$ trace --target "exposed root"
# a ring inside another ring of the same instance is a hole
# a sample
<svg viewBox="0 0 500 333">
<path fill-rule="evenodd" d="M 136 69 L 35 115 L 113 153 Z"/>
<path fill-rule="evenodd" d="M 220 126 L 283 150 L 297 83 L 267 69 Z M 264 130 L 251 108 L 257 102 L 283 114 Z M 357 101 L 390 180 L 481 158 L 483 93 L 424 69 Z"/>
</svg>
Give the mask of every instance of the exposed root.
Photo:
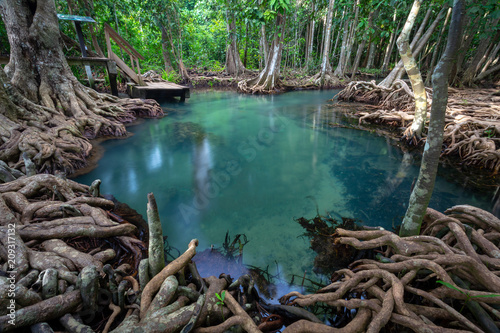
<svg viewBox="0 0 500 333">
<path fill-rule="evenodd" d="M 377 332 L 388 325 L 401 325 L 418 332 L 466 330 L 476 332 L 488 331 L 487 326 L 494 325 L 493 320 L 484 314 L 477 316 L 476 308 L 469 306 L 473 300 L 480 299 L 483 304 L 483 310 L 495 318 L 497 314 L 496 305 L 500 303 L 500 278 L 498 274 L 500 259 L 499 245 L 500 235 L 500 220 L 486 211 L 470 206 L 457 206 L 447 210 L 448 217 L 429 208 L 425 220 L 427 225 L 423 230 L 422 235 L 402 238 L 390 232 L 382 230 L 372 230 L 350 231 L 337 228 L 334 241 L 339 244 L 347 244 L 357 249 L 380 249 L 385 253 L 380 261 L 365 259 L 359 260 L 351 264 L 348 269 L 340 270 L 333 274 L 330 285 L 311 295 L 303 295 L 297 292 L 292 292 L 281 298 L 281 302 L 306 307 L 322 302 L 342 312 L 343 308 L 359 310 L 357 318 L 363 309 L 371 309 L 371 318 L 365 332 Z M 462 305 L 467 305 L 475 319 L 467 314 Z M 467 287 L 457 281 L 468 281 Z"/>
<path fill-rule="evenodd" d="M 495 174 L 500 171 L 500 106 L 498 102 L 489 90 L 467 90 L 463 91 L 450 88 L 445 120 L 444 139 L 445 148 L 443 152 L 444 155 L 458 155 L 466 164 L 475 165 L 491 170 Z M 375 111 L 368 108 L 356 112 L 355 116 L 359 117 L 359 122 L 381 123 L 398 128 L 403 138 L 411 138 L 411 128 L 414 112 L 414 101 L 413 94 L 404 81 L 396 80 L 392 86 L 388 88 L 376 85 L 374 81 L 368 82 L 360 81 L 352 82 L 338 94 L 339 100 L 348 101 L 354 101 L 369 104 L 376 105 Z M 427 100 L 432 101 L 432 91 L 427 88 Z M 409 142 L 415 145 L 426 141 L 418 139 Z M 427 106 L 430 110 L 431 103 Z"/>
<path fill-rule="evenodd" d="M 4 72 L 0 69 L 0 83 L 4 83 L 6 88 L 0 90 L 0 96 L 9 100 L 8 104 L 0 113 L 0 160 L 6 162 L 9 167 L 27 172 L 23 154 L 33 161 L 37 173 L 54 173 L 59 170 L 69 174 L 84 166 L 92 148 L 89 139 L 106 136 L 118 137 L 126 135 L 125 123 L 130 123 L 138 117 L 163 117 L 163 111 L 155 100 L 120 99 L 110 95 L 99 93 L 78 83 L 74 78 L 70 79 L 56 87 L 50 87 L 42 82 L 40 89 L 40 99 L 37 104 L 25 97 L 9 84 Z"/>
</svg>

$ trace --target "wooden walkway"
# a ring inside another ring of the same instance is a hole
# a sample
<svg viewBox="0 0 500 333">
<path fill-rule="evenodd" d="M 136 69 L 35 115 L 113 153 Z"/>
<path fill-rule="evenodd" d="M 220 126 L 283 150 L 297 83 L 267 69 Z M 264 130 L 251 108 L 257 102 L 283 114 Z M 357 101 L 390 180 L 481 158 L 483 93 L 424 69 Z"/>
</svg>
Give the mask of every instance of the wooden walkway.
<svg viewBox="0 0 500 333">
<path fill-rule="evenodd" d="M 165 101 L 171 98 L 176 97 L 180 97 L 181 102 L 185 101 L 185 99 L 190 97 L 190 91 L 189 87 L 179 85 L 174 83 L 168 82 L 145 82 L 145 86 L 130 84 L 128 86 L 128 92 L 131 97 L 135 98 L 150 99 L 154 99 L 160 102 Z"/>
<path fill-rule="evenodd" d="M 180 97 L 180 101 L 185 101 L 185 99 L 190 97 L 190 88 L 166 81 L 162 82 L 154 82 L 144 81 L 141 75 L 139 60 L 145 58 L 136 50 L 122 37 L 107 24 L 105 24 L 105 35 L 108 54 L 108 58 L 76 57 L 67 57 L 68 64 L 88 66 L 90 71 L 90 66 L 102 66 L 106 68 L 108 75 L 112 93 L 113 95 L 118 96 L 117 81 L 117 66 L 121 72 L 130 78 L 134 83 L 129 83 L 127 87 L 127 92 L 132 98 L 153 99 L 162 102 L 175 97 Z M 125 62 L 112 51 L 111 44 L 112 39 L 125 53 L 129 55 L 132 68 L 128 66 Z M 9 56 L 0 56 L 0 65 L 9 63 Z"/>
<path fill-rule="evenodd" d="M 117 66 L 136 84 L 129 83 L 127 87 L 127 91 L 130 96 L 134 98 L 139 98 L 146 99 L 150 98 L 161 102 L 173 97 L 180 97 L 180 101 L 185 101 L 185 99 L 190 97 L 190 92 L 188 87 L 178 85 L 167 81 L 163 82 L 145 82 L 142 77 L 139 61 L 145 58 L 129 43 L 113 29 L 108 24 L 104 24 L 108 57 L 116 62 Z M 124 51 L 129 55 L 130 61 L 132 68 L 127 65 L 118 55 L 113 52 L 111 45 L 111 39 Z"/>
</svg>

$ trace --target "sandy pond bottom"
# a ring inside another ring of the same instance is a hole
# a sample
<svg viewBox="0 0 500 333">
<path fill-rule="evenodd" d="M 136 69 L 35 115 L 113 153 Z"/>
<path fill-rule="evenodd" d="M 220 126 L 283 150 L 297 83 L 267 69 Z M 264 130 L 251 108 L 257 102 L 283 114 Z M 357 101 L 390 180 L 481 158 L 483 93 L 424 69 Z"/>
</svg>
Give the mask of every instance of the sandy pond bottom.
<svg viewBox="0 0 500 333">
<path fill-rule="evenodd" d="M 309 240 L 302 237 L 303 229 L 293 219 L 303 216 L 311 219 L 318 213 L 335 217 L 343 216 L 358 219 L 369 225 L 380 225 L 388 229 L 400 223 L 406 209 L 412 182 L 418 174 L 418 167 L 411 156 L 391 145 L 387 139 L 365 132 L 342 128 L 328 128 L 327 123 L 341 123 L 340 116 L 327 107 L 327 100 L 332 98 L 337 91 L 309 91 L 288 93 L 278 96 L 251 96 L 228 92 L 196 92 L 184 103 L 163 105 L 170 114 L 161 120 L 149 120 L 128 130 L 136 134 L 128 139 L 103 142 L 105 152 L 97 168 L 75 180 L 88 184 L 98 178 L 102 180 L 102 193 L 111 193 L 146 216 L 147 192 L 154 192 L 160 211 L 164 233 L 168 238 L 169 245 L 184 251 L 192 237 L 200 240 L 199 252 L 213 245 L 220 248 L 227 230 L 232 238 L 237 234 L 245 234 L 249 242 L 244 248 L 244 263 L 269 269 L 274 274 L 279 266 L 281 277 L 289 279 L 291 274 L 303 275 L 304 271 L 311 272 L 314 253 L 309 248 Z M 439 177 L 430 206 L 442 211 L 456 204 L 471 204 L 486 209 L 491 209 L 490 197 L 486 194 L 475 193 Z M 218 267 L 213 267 L 212 274 L 219 275 Z"/>
</svg>

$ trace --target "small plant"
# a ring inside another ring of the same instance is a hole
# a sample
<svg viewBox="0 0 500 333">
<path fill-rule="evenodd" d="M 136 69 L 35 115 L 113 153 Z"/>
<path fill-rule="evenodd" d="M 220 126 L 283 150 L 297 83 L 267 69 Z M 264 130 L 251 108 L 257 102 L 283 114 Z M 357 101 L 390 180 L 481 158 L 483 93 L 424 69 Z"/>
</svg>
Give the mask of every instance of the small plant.
<svg viewBox="0 0 500 333">
<path fill-rule="evenodd" d="M 170 72 L 162 71 L 162 75 L 161 76 L 163 80 L 167 80 L 167 81 L 175 83 L 179 83 L 181 82 L 181 78 L 179 74 L 176 71 L 172 70 Z"/>
<path fill-rule="evenodd" d="M 489 128 L 485 130 L 484 129 L 484 133 L 488 138 L 492 138 L 493 137 L 495 133 L 495 129 L 493 128 Z"/>
<path fill-rule="evenodd" d="M 437 280 L 436 282 L 445 286 L 449 288 L 457 291 L 466 296 L 466 299 L 459 312 L 462 313 L 463 310 L 469 301 L 476 298 L 480 298 L 495 297 L 500 296 L 500 295 L 496 294 L 484 295 L 475 295 L 473 296 L 466 292 L 465 292 L 451 284 L 447 282 L 441 280 Z"/>
<path fill-rule="evenodd" d="M 223 321 L 225 321 L 223 312 L 223 308 L 225 304 L 224 302 L 225 296 L 225 290 L 223 290 L 220 295 L 217 293 L 215 294 L 217 298 L 220 301 L 217 301 L 216 305 L 219 305 L 220 307 Z"/>
</svg>

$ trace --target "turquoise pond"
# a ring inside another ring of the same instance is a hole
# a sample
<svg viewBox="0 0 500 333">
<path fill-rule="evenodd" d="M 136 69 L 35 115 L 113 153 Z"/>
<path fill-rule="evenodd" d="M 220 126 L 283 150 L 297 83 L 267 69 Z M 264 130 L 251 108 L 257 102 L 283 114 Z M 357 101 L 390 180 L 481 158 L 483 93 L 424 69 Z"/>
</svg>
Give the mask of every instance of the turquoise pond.
<svg viewBox="0 0 500 333">
<path fill-rule="evenodd" d="M 163 105 L 169 114 L 161 120 L 148 120 L 127 129 L 135 135 L 125 140 L 110 140 L 101 144 L 106 151 L 95 169 L 75 180 L 88 184 L 97 178 L 102 180 L 101 190 L 128 204 L 146 217 L 147 192 L 154 192 L 159 208 L 164 232 L 171 246 L 184 251 L 192 237 L 200 240 L 199 252 L 211 246 L 221 247 L 227 230 L 230 235 L 245 234 L 249 241 L 244 250 L 243 263 L 276 270 L 276 262 L 282 273 L 302 275 L 306 269 L 310 273 L 314 253 L 309 248 L 309 240 L 299 236 L 304 232 L 294 218 L 302 217 L 313 218 L 317 213 L 355 218 L 370 226 L 380 225 L 388 229 L 400 223 L 406 209 L 412 183 L 418 173 L 418 164 L 410 154 L 404 154 L 387 139 L 365 131 L 342 128 L 330 128 L 327 123 L 341 123 L 342 117 L 326 104 L 338 91 L 313 91 L 293 92 L 275 96 L 250 96 L 233 92 L 194 92 L 186 102 Z M 457 204 L 469 204 L 490 210 L 492 194 L 475 192 L 457 183 L 438 178 L 430 206 L 441 211 Z"/>
</svg>

